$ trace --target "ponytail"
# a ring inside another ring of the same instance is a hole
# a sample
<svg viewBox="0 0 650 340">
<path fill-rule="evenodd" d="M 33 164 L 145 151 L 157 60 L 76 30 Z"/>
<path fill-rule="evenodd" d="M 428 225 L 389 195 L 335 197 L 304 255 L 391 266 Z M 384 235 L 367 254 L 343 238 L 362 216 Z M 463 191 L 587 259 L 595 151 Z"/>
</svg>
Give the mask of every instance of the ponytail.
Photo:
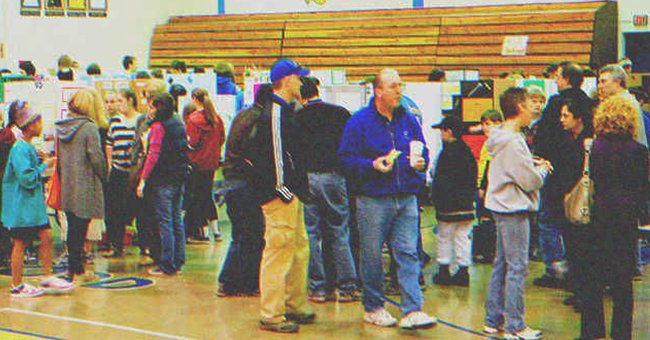
<svg viewBox="0 0 650 340">
<path fill-rule="evenodd" d="M 192 96 L 200 103 L 203 105 L 204 110 L 206 119 L 210 125 L 214 127 L 219 121 L 220 123 L 220 118 L 217 113 L 214 105 L 208 94 L 208 92 L 204 89 L 194 89 L 192 92 Z"/>
</svg>

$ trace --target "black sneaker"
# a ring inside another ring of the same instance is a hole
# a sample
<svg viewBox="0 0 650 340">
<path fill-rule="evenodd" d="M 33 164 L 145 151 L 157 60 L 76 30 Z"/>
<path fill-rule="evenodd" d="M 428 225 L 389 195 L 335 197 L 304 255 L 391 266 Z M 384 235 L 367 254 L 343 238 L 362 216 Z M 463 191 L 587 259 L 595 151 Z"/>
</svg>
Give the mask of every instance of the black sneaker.
<svg viewBox="0 0 650 340">
<path fill-rule="evenodd" d="M 434 275 L 432 280 L 434 284 L 442 285 L 446 286 L 452 284 L 451 281 L 451 277 L 449 271 L 449 266 L 447 265 L 440 265 L 440 267 L 438 273 Z"/>
<path fill-rule="evenodd" d="M 463 287 L 469 287 L 469 277 L 468 268 L 466 267 L 462 267 L 451 277 L 450 282 L 450 284 L 453 285 Z"/>
<path fill-rule="evenodd" d="M 562 280 L 559 279 L 554 277 L 547 274 L 544 274 L 544 275 L 534 280 L 533 283 L 535 286 L 549 288 L 562 288 L 563 285 Z"/>
<path fill-rule="evenodd" d="M 316 314 L 312 312 L 307 312 L 309 313 L 289 313 L 285 314 L 286 319 L 291 322 L 293 322 L 297 324 L 310 324 L 314 323 L 316 318 Z"/>
</svg>

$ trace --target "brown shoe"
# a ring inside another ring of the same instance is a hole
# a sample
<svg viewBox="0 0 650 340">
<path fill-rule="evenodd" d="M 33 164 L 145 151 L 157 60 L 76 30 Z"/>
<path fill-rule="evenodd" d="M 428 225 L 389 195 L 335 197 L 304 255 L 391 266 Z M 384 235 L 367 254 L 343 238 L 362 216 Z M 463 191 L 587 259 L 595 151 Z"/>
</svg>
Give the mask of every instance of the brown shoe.
<svg viewBox="0 0 650 340">
<path fill-rule="evenodd" d="M 296 323 L 289 321 L 283 321 L 276 323 L 269 323 L 262 320 L 260 322 L 260 329 L 279 333 L 296 333 L 299 331 L 299 327 Z"/>
<path fill-rule="evenodd" d="M 286 319 L 289 321 L 295 322 L 297 324 L 312 324 L 314 323 L 316 318 L 316 314 L 312 312 L 308 313 L 289 313 L 285 314 Z"/>
</svg>

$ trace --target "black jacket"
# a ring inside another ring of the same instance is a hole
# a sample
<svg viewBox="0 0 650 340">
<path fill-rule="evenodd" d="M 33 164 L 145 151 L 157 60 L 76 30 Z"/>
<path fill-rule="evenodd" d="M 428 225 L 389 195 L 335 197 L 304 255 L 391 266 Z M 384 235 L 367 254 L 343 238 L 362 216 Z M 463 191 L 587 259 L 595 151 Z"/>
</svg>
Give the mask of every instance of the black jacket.
<svg viewBox="0 0 650 340">
<path fill-rule="evenodd" d="M 469 147 L 462 140 L 458 140 L 450 143 L 444 143 L 442 151 L 439 157 L 434 177 L 433 188 L 433 202 L 437 212 L 437 219 L 444 221 L 459 221 L 470 220 L 474 218 L 474 204 L 476 192 L 476 178 L 477 168 L 476 161 Z"/>
<path fill-rule="evenodd" d="M 187 177 L 189 161 L 187 155 L 187 142 L 186 131 L 183 123 L 178 115 L 174 115 L 170 118 L 161 122 L 165 130 L 165 134 L 163 138 L 160 156 L 149 178 L 149 182 L 162 183 L 184 183 Z"/>
<path fill-rule="evenodd" d="M 301 151 L 301 135 L 296 120 L 296 114 L 291 106 L 275 95 L 272 102 L 267 102 L 263 107 L 261 115 L 257 124 L 257 132 L 252 140 L 250 157 L 251 169 L 254 175 L 249 184 L 258 192 L 261 204 L 267 203 L 276 197 L 276 174 L 271 126 L 271 116 L 273 105 L 281 105 L 281 133 L 283 156 L 284 185 L 293 193 L 297 195 L 303 202 L 307 197 L 307 181 L 304 169 L 304 159 Z"/>
<path fill-rule="evenodd" d="M 308 172 L 317 172 L 339 170 L 339 161 L 337 153 L 343 132 L 346 124 L 350 117 L 350 113 L 345 108 L 317 100 L 308 103 L 305 107 L 298 112 L 297 118 L 301 133 L 303 134 L 303 146 L 305 155 L 312 155 L 305 158 L 305 170 Z"/>
<path fill-rule="evenodd" d="M 542 192 L 542 197 L 545 207 L 556 210 L 563 209 L 563 199 L 567 186 L 571 187 L 564 172 L 564 168 L 569 167 L 580 157 L 574 151 L 573 140 L 563 128 L 560 119 L 561 108 L 565 101 L 569 99 L 586 106 L 592 111 L 595 102 L 580 89 L 568 88 L 550 98 L 535 131 L 533 150 L 534 154 L 551 162 L 554 167 L 554 172 L 547 177 Z M 592 116 L 582 118 L 586 134 L 592 134 Z M 582 158 L 578 161 L 582 163 Z"/>
</svg>

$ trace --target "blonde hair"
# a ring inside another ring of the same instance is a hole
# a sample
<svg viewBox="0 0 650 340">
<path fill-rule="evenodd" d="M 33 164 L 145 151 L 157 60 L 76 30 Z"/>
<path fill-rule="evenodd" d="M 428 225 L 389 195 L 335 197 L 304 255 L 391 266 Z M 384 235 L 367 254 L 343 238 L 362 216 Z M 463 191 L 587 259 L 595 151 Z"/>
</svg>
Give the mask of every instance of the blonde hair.
<svg viewBox="0 0 650 340">
<path fill-rule="evenodd" d="M 145 89 L 145 94 L 147 97 L 147 99 L 152 99 L 154 96 L 158 94 L 167 92 L 167 85 L 163 80 L 157 79 L 150 79 Z"/>
<path fill-rule="evenodd" d="M 68 107 L 70 111 L 76 114 L 88 117 L 96 123 L 98 127 L 104 129 L 108 127 L 108 124 L 105 113 L 105 108 L 104 103 L 98 91 L 92 88 L 86 88 L 78 91 L 72 96 L 68 103 Z"/>
<path fill-rule="evenodd" d="M 598 107 L 594 117 L 594 130 L 596 135 L 601 136 L 616 136 L 634 138 L 636 137 L 636 128 L 638 124 L 638 115 L 636 103 L 626 98 L 618 96 L 613 96 L 601 103 Z"/>
</svg>

